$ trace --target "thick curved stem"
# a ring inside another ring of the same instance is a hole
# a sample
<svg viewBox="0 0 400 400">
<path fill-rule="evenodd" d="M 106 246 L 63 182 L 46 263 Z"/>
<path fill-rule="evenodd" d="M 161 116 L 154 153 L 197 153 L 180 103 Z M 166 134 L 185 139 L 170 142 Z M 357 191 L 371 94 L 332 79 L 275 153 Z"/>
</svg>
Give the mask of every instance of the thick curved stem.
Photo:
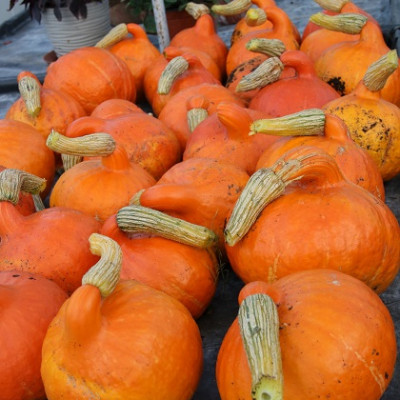
<svg viewBox="0 0 400 400">
<path fill-rule="evenodd" d="M 261 8 L 252 8 L 248 9 L 245 16 L 245 20 L 248 26 L 252 26 L 252 27 L 261 25 L 267 21 L 267 16 L 265 11 Z"/>
<path fill-rule="evenodd" d="M 316 13 L 309 18 L 310 21 L 325 29 L 336 31 L 349 34 L 359 34 L 364 26 L 368 20 L 366 16 L 360 14 L 352 13 L 345 13 L 332 16 L 321 13 Z"/>
<path fill-rule="evenodd" d="M 41 103 L 40 96 L 41 86 L 38 81 L 34 78 L 30 76 L 25 76 L 18 81 L 18 87 L 21 97 L 25 104 L 27 112 L 33 118 L 38 116 L 41 110 Z"/>
<path fill-rule="evenodd" d="M 202 226 L 193 224 L 153 209 L 136 205 L 130 205 L 119 210 L 116 217 L 119 228 L 125 232 L 134 233 L 141 233 L 152 234 L 184 244 L 200 248 L 207 248 L 216 244 L 218 240 L 217 235 L 209 229 Z"/>
<path fill-rule="evenodd" d="M 211 7 L 211 11 L 212 11 L 217 14 L 227 16 L 236 15 L 240 14 L 244 12 L 250 8 L 252 4 L 251 0 L 232 0 L 232 1 L 226 4 L 215 4 Z"/>
<path fill-rule="evenodd" d="M 251 372 L 252 380 L 252 398 L 255 400 L 283 400 L 283 381 L 282 362 L 279 338 L 279 319 L 276 305 L 270 297 L 264 294 L 255 294 L 249 296 L 244 299 L 240 306 L 238 316 L 238 321 L 242 340 Z"/>
<path fill-rule="evenodd" d="M 246 49 L 250 51 L 260 53 L 273 57 L 273 56 L 280 57 L 286 50 L 285 44 L 281 40 L 277 39 L 255 38 L 249 40 L 246 44 Z"/>
<path fill-rule="evenodd" d="M 128 33 L 128 29 L 126 23 L 122 23 L 112 28 L 100 41 L 96 43 L 94 47 L 98 47 L 104 49 L 110 47 L 115 44 L 119 42 L 126 37 Z"/>
<path fill-rule="evenodd" d="M 201 17 L 201 16 L 206 14 L 210 14 L 210 9 L 204 4 L 199 4 L 192 2 L 188 2 L 184 10 L 196 20 Z"/>
<path fill-rule="evenodd" d="M 339 13 L 342 9 L 344 5 L 350 2 L 350 0 L 314 0 L 317 4 L 321 6 L 324 10 L 327 10 Z"/>
<path fill-rule="evenodd" d="M 175 80 L 185 72 L 189 67 L 189 63 L 183 56 L 179 56 L 172 59 L 167 65 L 163 71 L 159 79 L 157 92 L 160 94 L 168 94 L 170 91 L 173 84 Z"/>
</svg>

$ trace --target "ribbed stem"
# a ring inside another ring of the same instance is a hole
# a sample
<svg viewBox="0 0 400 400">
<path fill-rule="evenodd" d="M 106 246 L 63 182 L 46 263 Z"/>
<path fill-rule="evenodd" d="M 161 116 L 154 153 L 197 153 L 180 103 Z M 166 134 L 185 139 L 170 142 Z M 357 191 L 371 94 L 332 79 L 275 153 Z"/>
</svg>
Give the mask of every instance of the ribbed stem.
<svg viewBox="0 0 400 400">
<path fill-rule="evenodd" d="M 359 34 L 367 21 L 367 17 L 363 15 L 354 13 L 344 13 L 336 15 L 331 16 L 323 13 L 316 13 L 309 18 L 310 21 L 318 25 L 323 28 L 330 30 L 337 31 L 344 33 L 351 34 Z"/>
<path fill-rule="evenodd" d="M 84 156 L 100 156 L 102 157 L 110 155 L 114 152 L 116 145 L 115 141 L 112 136 L 106 133 L 97 133 L 81 136 L 83 137 L 70 138 L 53 130 L 48 137 L 46 144 L 52 150 L 59 153 L 66 154 Z"/>
<path fill-rule="evenodd" d="M 44 210 L 45 208 L 44 204 L 40 195 L 36 194 L 32 195 L 32 200 L 33 198 L 34 205 L 36 212 L 38 212 Z"/>
<path fill-rule="evenodd" d="M 262 88 L 269 84 L 278 80 L 284 68 L 283 64 L 278 57 L 271 57 L 263 62 L 252 72 L 242 77 L 237 86 L 236 87 L 236 92 L 243 92 L 251 90 L 258 88 Z"/>
<path fill-rule="evenodd" d="M 126 23 L 122 23 L 112 28 L 100 41 L 95 44 L 95 47 L 104 48 L 104 49 L 109 47 L 119 42 L 126 37 L 128 33 L 128 29 Z"/>
<path fill-rule="evenodd" d="M 21 97 L 25 104 L 27 112 L 30 116 L 34 117 L 38 116 L 41 110 L 41 106 L 40 95 L 41 88 L 39 82 L 31 76 L 26 76 L 18 81 L 18 87 Z"/>
<path fill-rule="evenodd" d="M 0 172 L 0 201 L 6 201 L 10 202 L 14 205 L 18 203 L 19 199 L 20 192 L 24 192 L 29 193 L 33 195 L 37 195 L 45 189 L 46 185 L 46 180 L 21 170 L 13 169 L 5 169 Z"/>
<path fill-rule="evenodd" d="M 264 294 L 255 294 L 249 296 L 244 299 L 239 308 L 238 319 L 240 332 L 250 369 L 252 378 L 252 398 L 255 400 L 283 400 L 283 380 L 282 363 L 279 336 L 279 319 L 276 305 L 270 297 Z"/>
<path fill-rule="evenodd" d="M 211 7 L 211 11 L 212 11 L 217 14 L 227 16 L 240 14 L 244 12 L 251 7 L 252 3 L 251 0 L 233 0 L 226 4 L 215 4 Z"/>
<path fill-rule="evenodd" d="M 369 66 L 364 76 L 363 80 L 364 84 L 369 90 L 374 92 L 382 90 L 391 74 L 397 69 L 399 64 L 398 59 L 397 50 L 391 50 L 375 62 Z"/>
<path fill-rule="evenodd" d="M 101 257 L 99 261 L 85 273 L 82 279 L 82 285 L 89 285 L 96 286 L 99 290 L 103 298 L 106 297 L 112 293 L 120 278 L 120 272 L 122 264 L 122 251 L 118 243 L 106 236 L 94 233 L 89 237 L 90 249 L 93 254 Z"/>
<path fill-rule="evenodd" d="M 188 2 L 184 10 L 196 20 L 201 17 L 201 16 L 206 14 L 210 14 L 210 9 L 204 4 L 199 4 L 192 2 Z"/>
<path fill-rule="evenodd" d="M 349 0 L 313 0 L 318 4 L 325 10 L 327 10 L 339 13 L 342 9 L 344 5 L 351 1 Z"/>
<path fill-rule="evenodd" d="M 287 50 L 284 44 L 281 40 L 277 39 L 254 38 L 249 40 L 246 44 L 246 49 L 250 51 L 255 52 L 261 53 L 272 57 L 274 56 L 279 57 Z"/>
<path fill-rule="evenodd" d="M 159 79 L 158 86 L 158 94 L 168 94 L 170 91 L 173 84 L 175 80 L 185 72 L 189 67 L 189 63 L 183 56 L 178 56 L 169 61 L 169 62 L 163 71 Z"/>
<path fill-rule="evenodd" d="M 261 25 L 267 21 L 267 16 L 265 11 L 261 8 L 250 8 L 246 13 L 245 18 L 246 24 L 249 26 L 257 26 Z"/>
<path fill-rule="evenodd" d="M 202 226 L 193 224 L 153 209 L 136 205 L 130 205 L 119 210 L 116 217 L 118 226 L 122 231 L 132 233 L 143 233 L 152 234 L 184 244 L 200 248 L 207 248 L 216 244 L 218 240 L 217 235 L 209 229 Z"/>
<path fill-rule="evenodd" d="M 64 171 L 66 171 L 82 161 L 84 157 L 80 156 L 65 154 L 61 154 L 61 157 L 63 165 Z"/>
<path fill-rule="evenodd" d="M 323 111 L 319 109 L 309 109 L 300 112 L 276 118 L 266 119 L 262 119 L 254 121 L 250 128 L 250 135 L 258 133 L 275 134 L 273 135 L 288 136 L 317 135 L 323 133 L 325 124 L 325 115 Z"/>
<path fill-rule="evenodd" d="M 206 109 L 202 108 L 193 108 L 187 112 L 187 121 L 190 132 L 193 132 L 196 127 L 203 121 L 208 117 L 208 112 Z"/>
</svg>

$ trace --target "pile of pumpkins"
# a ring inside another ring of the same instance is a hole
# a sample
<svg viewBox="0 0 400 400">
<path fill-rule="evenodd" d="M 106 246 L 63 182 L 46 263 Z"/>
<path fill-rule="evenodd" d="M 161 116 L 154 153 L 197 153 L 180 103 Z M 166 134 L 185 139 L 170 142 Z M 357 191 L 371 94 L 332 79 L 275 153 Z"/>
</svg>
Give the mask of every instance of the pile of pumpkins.
<svg viewBox="0 0 400 400">
<path fill-rule="evenodd" d="M 237 0 L 211 8 L 212 13 L 243 16 L 234 28 L 229 48 L 218 35 L 210 9 L 190 2 L 186 8 L 197 24 L 178 33 L 161 54 L 138 24 L 118 25 L 96 46 L 74 50 L 49 65 L 43 84 L 28 71 L 21 71 L 18 80 L 21 95 L 0 122 L 0 298 L 1 310 L 0 397 L 5 400 L 65 399 L 190 400 L 198 387 L 204 360 L 201 337 L 196 321 L 207 309 L 216 291 L 220 263 L 227 263 L 244 284 L 239 296 L 239 311 L 220 347 L 215 369 L 221 400 L 258 399 L 310 399 L 378 400 L 387 389 L 393 374 L 397 351 L 394 324 L 379 296 L 394 280 L 400 267 L 400 226 L 385 202 L 384 182 L 400 174 L 400 72 L 397 53 L 386 46 L 378 22 L 349 0 L 318 0 L 323 12 L 313 15 L 301 36 L 287 14 L 271 0 Z M 145 101 L 153 111 L 149 114 L 140 107 Z"/>
</svg>

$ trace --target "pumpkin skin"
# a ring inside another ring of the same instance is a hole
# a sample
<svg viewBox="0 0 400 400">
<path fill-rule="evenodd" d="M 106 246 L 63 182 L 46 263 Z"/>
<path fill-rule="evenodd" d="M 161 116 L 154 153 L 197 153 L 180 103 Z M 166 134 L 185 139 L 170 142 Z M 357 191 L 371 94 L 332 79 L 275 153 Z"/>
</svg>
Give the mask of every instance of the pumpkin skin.
<svg viewBox="0 0 400 400">
<path fill-rule="evenodd" d="M 136 111 L 127 104 L 127 109 L 122 108 L 118 111 L 108 105 L 104 115 L 98 116 L 103 108 L 101 104 L 96 108 L 92 116 L 84 117 L 77 120 L 70 124 L 66 132 L 66 136 L 73 138 L 80 137 L 89 134 L 100 132 L 104 132 L 110 134 L 119 145 L 123 146 L 127 153 L 129 161 L 139 165 L 157 180 L 173 165 L 180 161 L 181 157 L 181 151 L 179 143 L 173 132 L 158 119 L 144 112 Z M 119 107 L 123 107 L 119 101 Z"/>
<path fill-rule="evenodd" d="M 282 358 L 284 393 L 283 399 L 311 400 L 315 399 L 328 398 L 334 393 L 334 398 L 340 400 L 351 400 L 356 399 L 379 400 L 391 380 L 394 368 L 397 348 L 393 322 L 387 309 L 378 296 L 369 288 L 359 280 L 338 271 L 318 270 L 299 272 L 282 278 L 272 284 L 261 282 L 252 282 L 244 287 L 239 296 L 239 301 L 252 294 L 261 293 L 269 295 L 278 307 L 280 326 L 279 335 Z M 236 318 L 224 337 L 218 356 L 216 368 L 216 375 L 218 387 L 222 400 L 251 400 L 251 377 L 247 359 Z"/>
<path fill-rule="evenodd" d="M 214 84 L 204 83 L 191 88 L 187 88 L 180 91 L 172 97 L 164 107 L 158 117 L 158 119 L 174 132 L 180 143 L 182 151 L 184 151 L 186 147 L 187 141 L 191 134 L 187 121 L 188 102 L 192 96 L 203 96 L 207 101 L 207 111 L 209 115 L 215 113 L 218 105 L 223 102 L 228 102 L 244 106 L 241 100 L 240 100 L 226 88 L 224 86 Z"/>
<path fill-rule="evenodd" d="M 250 175 L 254 172 L 259 158 L 275 141 L 280 140 L 278 136 L 258 134 L 249 137 L 250 125 L 254 120 L 265 117 L 264 113 L 257 111 L 244 108 L 244 107 L 229 103 L 220 103 L 216 109 L 216 113 L 207 118 L 195 128 L 188 140 L 185 151 L 183 155 L 183 160 L 187 160 L 191 158 L 209 158 L 232 164 L 244 170 Z"/>
<path fill-rule="evenodd" d="M 262 31 L 251 32 L 235 42 L 229 50 L 226 62 L 226 72 L 228 77 L 234 69 L 244 62 L 254 58 L 254 52 L 247 50 L 245 46 L 248 41 L 253 38 L 259 38 L 278 39 L 283 42 L 287 50 L 297 50 L 299 47 L 294 30 L 293 30 L 291 21 L 283 10 L 278 7 L 265 8 L 269 20 L 273 23 L 273 28 Z"/>
<path fill-rule="evenodd" d="M 381 174 L 384 181 L 388 181 L 397 175 L 400 171 L 400 146 L 399 142 L 400 122 L 400 109 L 396 105 L 384 100 L 381 95 L 381 91 L 375 92 L 368 89 L 361 80 L 352 93 L 341 97 L 328 103 L 323 107 L 326 112 L 336 115 L 345 122 L 349 130 L 350 135 L 355 142 L 369 154 L 376 164 Z"/>
<path fill-rule="evenodd" d="M 96 107 L 93 111 L 90 116 L 103 119 L 110 119 L 115 118 L 119 116 L 137 112 L 144 113 L 144 112 L 140 107 L 133 103 L 127 100 L 119 99 L 111 99 L 103 102 Z"/>
<path fill-rule="evenodd" d="M 262 210 L 257 219 L 245 236 L 234 245 L 226 246 L 228 258 L 235 273 L 246 283 L 256 280 L 272 282 L 294 272 L 321 268 L 336 269 L 360 279 L 378 293 L 383 292 L 395 278 L 400 266 L 400 249 L 399 242 L 400 228 L 396 218 L 385 203 L 364 189 L 346 180 L 332 157 L 315 147 L 302 146 L 285 153 L 281 160 L 293 160 L 300 155 L 316 153 L 315 158 L 310 157 L 314 164 L 299 168 L 291 177 L 301 177 L 300 184 L 288 185 L 281 196 L 272 201 Z"/>
<path fill-rule="evenodd" d="M 181 31 L 173 37 L 170 43 L 170 46 L 183 47 L 199 50 L 210 55 L 217 65 L 218 66 L 222 76 L 224 75 L 225 65 L 228 49 L 221 37 L 217 34 L 213 18 L 210 14 L 202 14 L 197 20 L 195 24 L 192 28 L 188 28 Z"/>
<path fill-rule="evenodd" d="M 342 120 L 333 114 L 326 114 L 325 128 L 323 135 L 313 136 L 283 137 L 274 143 L 260 156 L 256 166 L 257 170 L 261 168 L 269 168 L 285 153 L 290 150 L 303 145 L 315 146 L 325 151 L 334 158 L 339 168 L 347 179 L 367 190 L 379 198 L 384 202 L 385 196 L 385 191 L 383 181 L 381 175 L 372 158 L 366 151 L 355 144 L 350 135 L 348 128 Z"/>
<path fill-rule="evenodd" d="M 3 346 L 0 356 L 0 385 L 2 398 L 10 400 L 38 400 L 46 398 L 40 372 L 42 343 L 49 324 L 67 298 L 67 294 L 56 284 L 41 276 L 19 271 L 0 271 L 0 302 L 1 306 L 0 331 L 1 342 L 8 345 Z"/>
<path fill-rule="evenodd" d="M 0 205 L 0 271 L 13 270 L 40 275 L 53 281 L 68 293 L 72 293 L 81 283 L 82 276 L 98 258 L 90 253 L 88 242 L 88 238 L 92 233 L 100 231 L 100 223 L 93 218 L 75 210 L 57 207 L 43 210 L 25 217 L 10 203 L 3 201 Z"/>
<path fill-rule="evenodd" d="M 51 400 L 68 399 L 85 400 L 91 397 L 100 397 L 104 400 L 111 399 L 126 399 L 145 400 L 159 398 L 171 400 L 188 400 L 192 397 L 201 375 L 203 361 L 201 337 L 196 323 L 183 305 L 173 298 L 161 292 L 133 280 L 121 281 L 110 295 L 103 300 L 98 289 L 90 285 L 83 285 L 66 301 L 49 327 L 43 345 L 43 358 L 41 370 L 47 398 Z"/>
<path fill-rule="evenodd" d="M 256 94 L 250 102 L 249 108 L 259 110 L 272 117 L 278 117 L 290 114 L 310 108 L 320 108 L 324 105 L 340 96 L 330 85 L 323 81 L 317 76 L 312 62 L 304 52 L 297 50 L 284 52 L 280 58 L 285 67 L 293 68 L 295 71 L 295 76 L 281 79 L 267 85 Z"/>
<path fill-rule="evenodd" d="M 45 140 L 53 128 L 63 134 L 69 124 L 76 119 L 86 115 L 85 110 L 77 101 L 67 94 L 62 92 L 43 88 L 36 76 L 28 71 L 24 71 L 18 74 L 17 79 L 19 83 L 24 77 L 29 76 L 33 78 L 38 82 L 40 89 L 40 96 L 41 110 L 37 116 L 31 116 L 28 112 L 24 101 L 21 97 L 14 102 L 6 113 L 5 118 L 20 121 L 32 126 L 40 132 L 43 136 Z"/>
<path fill-rule="evenodd" d="M 96 219 L 102 223 L 120 208 L 128 204 L 133 195 L 140 190 L 154 185 L 156 181 L 151 175 L 140 166 L 129 161 L 127 154 L 123 147 L 117 144 L 113 153 L 98 160 L 88 160 L 77 164 L 62 174 L 54 186 L 50 196 L 50 207 L 65 207 L 77 210 Z"/>
<path fill-rule="evenodd" d="M 367 21 L 361 31 L 359 40 L 355 42 L 343 42 L 333 46 L 326 50 L 315 62 L 315 69 L 318 76 L 323 80 L 330 84 L 342 95 L 348 94 L 352 92 L 363 77 L 369 66 L 390 50 L 384 40 L 382 32 L 378 26 L 372 22 Z M 399 106 L 400 106 L 400 66 L 396 71 L 389 77 L 385 86 L 382 91 L 382 98 Z"/>
<path fill-rule="evenodd" d="M 220 237 L 219 249 L 223 251 L 223 229 L 227 215 L 233 207 L 242 189 L 247 182 L 249 175 L 241 169 L 231 164 L 210 159 L 200 158 L 193 158 L 177 164 L 167 171 L 155 185 L 143 191 L 140 197 L 140 205 L 162 211 L 170 215 L 198 225 L 204 226 L 215 232 Z"/>
<path fill-rule="evenodd" d="M 54 179 L 55 171 L 55 159 L 54 154 L 46 145 L 45 139 L 39 131 L 29 125 L 19 121 L 2 119 L 0 122 L 0 139 L 3 144 L 0 148 L 0 165 L 9 168 L 19 169 L 48 180 L 47 181 L 46 189 L 42 192 L 43 199 L 49 192 Z"/>
<path fill-rule="evenodd" d="M 133 279 L 164 292 L 180 301 L 190 312 L 194 318 L 198 318 L 205 310 L 211 301 L 216 289 L 218 270 L 218 262 L 212 250 L 198 248 L 160 237 L 144 234 L 131 235 L 122 231 L 117 224 L 115 214 L 105 222 L 100 233 L 113 239 L 120 245 L 123 255 L 121 278 L 127 280 Z"/>
<path fill-rule="evenodd" d="M 144 100 L 143 81 L 146 70 L 160 55 L 160 51 L 151 43 L 145 31 L 140 25 L 134 23 L 130 23 L 126 25 L 128 32 L 132 37 L 124 39 L 112 46 L 108 49 L 111 53 L 117 56 L 125 62 L 133 76 L 136 89 L 136 96 L 138 102 Z"/>
<path fill-rule="evenodd" d="M 90 114 L 97 105 L 106 100 L 113 98 L 120 98 L 134 102 L 136 98 L 136 91 L 134 79 L 127 65 L 119 58 L 107 50 L 95 47 L 84 47 L 70 52 L 49 65 L 44 81 L 43 87 L 64 92 L 68 94 L 81 104 L 87 114 Z M 84 70 L 85 76 L 81 76 Z"/>
</svg>

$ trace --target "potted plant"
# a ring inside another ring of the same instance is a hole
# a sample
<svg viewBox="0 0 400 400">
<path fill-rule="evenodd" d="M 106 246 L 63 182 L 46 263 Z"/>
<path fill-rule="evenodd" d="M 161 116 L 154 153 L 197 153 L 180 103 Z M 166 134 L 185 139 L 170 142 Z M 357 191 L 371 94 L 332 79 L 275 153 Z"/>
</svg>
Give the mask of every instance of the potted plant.
<svg viewBox="0 0 400 400">
<path fill-rule="evenodd" d="M 110 29 L 109 0 L 23 0 L 19 3 L 29 9 L 31 17 L 40 23 L 43 21 L 49 40 L 53 44 L 55 53 L 58 57 L 80 47 L 92 46 L 98 42 Z M 10 0 L 10 11 L 19 0 Z"/>
</svg>

